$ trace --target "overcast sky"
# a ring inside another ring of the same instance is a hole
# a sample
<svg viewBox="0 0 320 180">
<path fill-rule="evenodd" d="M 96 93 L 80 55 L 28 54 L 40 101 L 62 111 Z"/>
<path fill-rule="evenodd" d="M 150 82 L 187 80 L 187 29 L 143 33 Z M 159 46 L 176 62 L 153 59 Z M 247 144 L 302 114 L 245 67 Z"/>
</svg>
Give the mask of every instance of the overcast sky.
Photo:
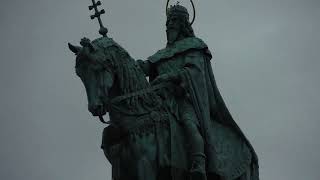
<svg viewBox="0 0 320 180">
<path fill-rule="evenodd" d="M 212 63 L 218 86 L 234 118 L 252 143 L 259 155 L 261 180 L 320 180 L 320 134 L 319 129 L 320 93 L 320 61 L 320 4 L 319 0 L 195 0 L 197 18 L 193 26 L 197 36 L 203 39 L 214 53 Z M 91 39 L 99 37 L 97 21 L 90 21 L 88 7 L 90 0 L 11 0 L 0 3 L 0 40 L 0 52 L 1 56 L 0 77 L 1 90 L 0 97 L 0 180 L 7 180 L 107 180 L 111 180 L 110 166 L 100 149 L 101 137 L 103 125 L 87 111 L 87 101 L 84 87 L 74 71 L 75 57 L 67 48 L 67 42 L 78 44 L 81 38 L 85 36 Z M 165 0 L 103 0 L 102 5 L 108 13 L 101 18 L 108 28 L 110 36 L 127 50 L 134 58 L 144 59 L 165 46 Z M 180 1 L 189 8 L 188 1 Z"/>
</svg>

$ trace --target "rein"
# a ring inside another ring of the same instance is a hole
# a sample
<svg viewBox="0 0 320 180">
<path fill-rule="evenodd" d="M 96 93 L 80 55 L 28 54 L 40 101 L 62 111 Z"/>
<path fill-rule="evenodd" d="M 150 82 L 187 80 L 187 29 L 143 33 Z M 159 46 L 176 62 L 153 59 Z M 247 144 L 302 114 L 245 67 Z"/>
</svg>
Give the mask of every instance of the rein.
<svg viewBox="0 0 320 180">
<path fill-rule="evenodd" d="M 100 122 L 104 124 L 110 124 L 112 122 L 108 121 L 105 121 L 102 115 L 100 115 L 99 118 Z"/>
<path fill-rule="evenodd" d="M 131 93 L 126 94 L 124 95 L 118 96 L 110 100 L 110 104 L 114 103 L 119 102 L 128 98 L 140 95 L 147 93 L 149 93 L 159 89 L 167 87 L 172 85 L 172 83 L 163 83 L 159 84 L 152 86 L 148 88 L 142 89 L 138 91 Z"/>
</svg>

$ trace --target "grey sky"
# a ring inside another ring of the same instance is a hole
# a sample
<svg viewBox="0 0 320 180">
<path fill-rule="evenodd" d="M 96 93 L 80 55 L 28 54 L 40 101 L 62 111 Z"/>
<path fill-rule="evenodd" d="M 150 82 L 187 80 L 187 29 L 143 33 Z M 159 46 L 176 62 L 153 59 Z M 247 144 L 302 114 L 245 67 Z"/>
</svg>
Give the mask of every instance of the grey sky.
<svg viewBox="0 0 320 180">
<path fill-rule="evenodd" d="M 218 86 L 232 114 L 257 151 L 260 161 L 261 180 L 273 179 L 280 180 L 320 179 L 320 135 L 319 131 L 320 91 L 319 73 L 320 39 L 320 2 L 316 0 L 203 0 L 195 1 L 198 16 L 193 26 L 197 36 L 203 39 L 214 53 L 213 66 Z M 0 4 L 0 37 L 3 41 L 0 45 L 1 58 L 0 81 L 1 85 L 0 120 L 0 179 L 7 180 L 64 180 L 111 179 L 110 166 L 100 149 L 101 134 L 103 127 L 87 110 L 85 91 L 79 79 L 74 72 L 74 55 L 67 49 L 67 42 L 78 43 L 83 36 L 93 39 L 97 37 L 98 23 L 89 19 L 90 12 L 87 7 L 91 1 L 87 0 L 31 0 L 25 1 L 11 0 Z M 108 14 L 102 17 L 104 23 L 109 29 L 109 36 L 120 44 L 135 58 L 145 59 L 165 45 L 165 0 L 103 0 L 102 3 Z M 190 8 L 189 3 L 181 2 Z"/>
</svg>

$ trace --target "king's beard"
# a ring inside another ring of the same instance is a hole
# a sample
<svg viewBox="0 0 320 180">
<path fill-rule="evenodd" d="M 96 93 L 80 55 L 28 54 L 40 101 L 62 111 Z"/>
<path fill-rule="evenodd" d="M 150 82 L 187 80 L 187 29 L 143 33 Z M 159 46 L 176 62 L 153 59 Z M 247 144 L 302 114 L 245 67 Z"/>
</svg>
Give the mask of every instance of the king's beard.
<svg viewBox="0 0 320 180">
<path fill-rule="evenodd" d="M 179 30 L 175 29 L 168 29 L 166 30 L 167 38 L 167 42 L 168 44 L 172 44 L 176 41 L 178 40 L 179 34 Z"/>
</svg>

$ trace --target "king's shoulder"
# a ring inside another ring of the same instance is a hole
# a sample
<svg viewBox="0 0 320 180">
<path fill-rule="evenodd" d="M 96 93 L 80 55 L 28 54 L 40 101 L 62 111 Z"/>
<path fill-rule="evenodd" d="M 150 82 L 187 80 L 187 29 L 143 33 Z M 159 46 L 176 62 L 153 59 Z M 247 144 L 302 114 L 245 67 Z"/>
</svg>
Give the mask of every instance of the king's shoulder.
<svg viewBox="0 0 320 180">
<path fill-rule="evenodd" d="M 176 42 L 172 45 L 162 49 L 158 51 L 147 59 L 153 63 L 157 62 L 163 59 L 168 59 L 176 55 L 183 53 L 192 49 L 197 50 L 204 50 L 205 52 L 209 52 L 208 48 L 206 44 L 202 39 L 195 37 L 187 37 L 189 38 L 185 38 Z"/>
</svg>

